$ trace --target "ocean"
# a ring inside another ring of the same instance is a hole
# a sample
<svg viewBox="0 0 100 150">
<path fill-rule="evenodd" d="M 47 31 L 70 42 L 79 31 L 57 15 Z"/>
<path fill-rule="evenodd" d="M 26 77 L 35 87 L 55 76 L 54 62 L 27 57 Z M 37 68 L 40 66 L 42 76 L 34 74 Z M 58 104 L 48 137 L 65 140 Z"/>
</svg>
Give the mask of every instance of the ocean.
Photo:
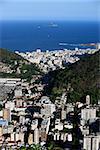
<svg viewBox="0 0 100 150">
<path fill-rule="evenodd" d="M 29 51 L 33 51 L 37 49 L 41 49 L 43 51 L 47 50 L 51 50 L 68 49 L 74 49 L 75 47 L 82 48 L 86 48 L 90 47 L 91 48 L 90 46 L 86 47 L 87 46 L 80 46 L 79 44 L 91 43 L 95 43 L 100 42 L 100 38 L 99 36 L 100 32 L 99 29 L 100 25 L 98 22 L 94 22 L 90 21 L 91 22 L 85 21 L 39 21 L 0 21 L 0 48 L 4 48 L 8 49 L 12 51 L 23 51 L 21 52 Z"/>
</svg>

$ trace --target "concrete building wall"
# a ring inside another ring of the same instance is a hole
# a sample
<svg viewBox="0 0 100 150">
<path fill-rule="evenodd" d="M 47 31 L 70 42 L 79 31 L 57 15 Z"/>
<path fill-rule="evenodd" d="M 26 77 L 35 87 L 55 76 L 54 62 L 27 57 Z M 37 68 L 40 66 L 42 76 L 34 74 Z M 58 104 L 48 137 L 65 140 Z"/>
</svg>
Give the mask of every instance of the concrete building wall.
<svg viewBox="0 0 100 150">
<path fill-rule="evenodd" d="M 29 145 L 33 144 L 33 134 L 30 133 L 28 139 L 28 143 Z"/>
<path fill-rule="evenodd" d="M 10 109 L 5 109 L 7 108 L 3 109 L 3 119 L 7 120 L 8 121 L 12 120 L 11 119 L 10 113 Z"/>
<path fill-rule="evenodd" d="M 96 117 L 96 109 L 94 108 L 85 108 L 81 110 L 81 117 L 82 119 L 87 121 L 87 120 L 91 119 L 95 119 Z"/>
<path fill-rule="evenodd" d="M 34 143 L 37 144 L 39 143 L 39 129 L 37 127 L 34 131 Z"/>
<path fill-rule="evenodd" d="M 91 147 L 92 149 L 91 144 L 91 138 L 88 137 L 84 137 L 83 144 L 83 149 L 88 150 L 92 150 Z"/>
</svg>

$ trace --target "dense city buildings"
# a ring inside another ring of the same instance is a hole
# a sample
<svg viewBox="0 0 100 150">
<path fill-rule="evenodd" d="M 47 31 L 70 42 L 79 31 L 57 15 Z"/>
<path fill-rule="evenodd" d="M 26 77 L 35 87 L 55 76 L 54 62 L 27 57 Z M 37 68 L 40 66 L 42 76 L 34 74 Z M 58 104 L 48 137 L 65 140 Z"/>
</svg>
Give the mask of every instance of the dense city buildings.
<svg viewBox="0 0 100 150">
<path fill-rule="evenodd" d="M 55 100 L 48 95 L 44 95 L 43 91 L 45 85 L 41 82 L 34 82 L 37 81 L 36 76 L 33 76 L 32 80 L 29 82 L 20 78 L 0 78 L 0 148 L 4 150 L 15 149 L 21 149 L 26 146 L 29 150 L 31 146 L 39 146 L 43 150 L 49 150 L 48 146 L 54 144 L 53 146 L 57 145 L 60 149 L 69 150 L 73 150 L 73 147 L 78 147 L 74 150 L 100 150 L 100 104 L 98 98 L 98 104 L 91 103 L 91 95 L 86 94 L 84 98 L 84 102 L 80 100 L 76 102 L 72 101 L 68 102 L 68 94 L 70 86 L 64 91 Z M 17 53 L 26 59 L 33 63 L 37 63 L 44 72 L 48 72 L 51 68 L 52 70 L 57 69 L 57 67 L 61 68 L 66 67 L 61 64 L 73 63 L 80 59 L 79 55 L 91 54 L 95 53 L 98 49 L 92 50 L 80 50 L 76 49 L 75 51 L 71 51 L 65 50 L 61 51 L 41 52 L 39 49 L 37 52 L 27 53 Z"/>
<path fill-rule="evenodd" d="M 34 63 L 38 64 L 41 69 L 45 72 L 49 72 L 51 70 L 56 70 L 58 68 L 64 68 L 65 65 L 69 63 L 73 63 L 79 60 L 82 55 L 88 54 L 92 54 L 96 52 L 98 50 L 96 49 L 81 49 L 75 48 L 75 50 L 68 50 L 66 49 L 62 50 L 48 51 L 48 50 L 44 52 L 43 52 L 39 49 L 38 49 L 35 51 L 31 52 L 21 53 L 17 51 L 15 52 L 18 54 L 29 61 L 33 63 Z"/>
</svg>

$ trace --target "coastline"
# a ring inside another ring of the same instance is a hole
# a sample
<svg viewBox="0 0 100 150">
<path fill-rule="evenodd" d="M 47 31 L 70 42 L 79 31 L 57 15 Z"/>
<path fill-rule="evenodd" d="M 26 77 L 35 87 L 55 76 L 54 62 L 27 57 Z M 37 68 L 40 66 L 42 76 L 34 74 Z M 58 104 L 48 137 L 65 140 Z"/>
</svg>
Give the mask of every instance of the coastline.
<svg viewBox="0 0 100 150">
<path fill-rule="evenodd" d="M 97 51 L 98 51 L 99 48 L 98 47 L 100 47 L 100 44 L 98 44 L 97 47 L 98 48 L 92 49 L 81 49 L 75 48 L 74 50 L 70 50 L 66 49 L 60 50 L 50 51 L 48 50 L 44 52 L 45 51 L 41 51 L 41 49 L 37 49 L 36 51 L 28 52 L 28 51 L 24 53 L 24 52 L 15 51 L 15 53 L 32 63 L 34 64 L 34 63 L 38 65 L 41 70 L 45 73 L 49 72 L 50 71 L 56 70 L 57 68 L 62 69 L 64 69 L 67 64 L 71 63 L 75 63 L 75 62 L 80 60 L 80 56 L 81 57 L 84 55 L 88 55 L 93 54 Z"/>
<path fill-rule="evenodd" d="M 79 46 L 78 44 L 94 43 L 100 42 L 99 33 L 99 22 L 85 21 L 21 21 L 16 20 L 18 21 L 13 20 L 15 21 L 5 21 L 1 23 L 0 22 L 1 28 L 1 40 L 0 38 L 1 43 L 0 47 L 3 48 L 10 49 L 8 50 L 14 51 L 19 50 L 24 52 L 28 51 L 32 51 L 39 48 L 40 49 L 44 50 L 43 51 L 47 50 L 64 49 L 72 49 L 72 50 L 78 45 L 78 48 L 90 48 L 92 47 L 83 46 Z M 59 43 L 64 43 L 60 45 L 59 44 Z M 65 45 L 63 44 L 66 43 Z"/>
</svg>

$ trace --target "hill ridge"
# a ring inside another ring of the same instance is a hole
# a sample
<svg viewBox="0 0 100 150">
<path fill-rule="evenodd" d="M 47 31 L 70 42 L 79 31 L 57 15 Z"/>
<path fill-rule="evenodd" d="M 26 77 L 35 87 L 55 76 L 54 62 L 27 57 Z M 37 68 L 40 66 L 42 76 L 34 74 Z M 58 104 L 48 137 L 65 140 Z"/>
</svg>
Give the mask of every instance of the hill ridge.
<svg viewBox="0 0 100 150">
<path fill-rule="evenodd" d="M 67 91 L 68 95 L 68 101 L 70 102 L 74 101 L 78 101 L 83 100 L 85 96 L 89 94 L 91 97 L 91 102 L 93 103 L 97 103 L 98 99 L 100 99 L 99 96 L 100 78 L 99 77 L 100 66 L 99 62 L 100 54 L 100 50 L 93 54 L 82 58 L 78 61 L 73 64 L 68 65 L 65 69 L 62 69 L 51 72 L 49 72 L 48 77 L 48 84 L 46 88 L 45 89 L 45 94 L 50 95 L 52 99 L 55 99 L 56 97 L 61 95 L 64 90 Z M 67 90 L 70 86 L 70 90 L 68 92 Z"/>
</svg>

